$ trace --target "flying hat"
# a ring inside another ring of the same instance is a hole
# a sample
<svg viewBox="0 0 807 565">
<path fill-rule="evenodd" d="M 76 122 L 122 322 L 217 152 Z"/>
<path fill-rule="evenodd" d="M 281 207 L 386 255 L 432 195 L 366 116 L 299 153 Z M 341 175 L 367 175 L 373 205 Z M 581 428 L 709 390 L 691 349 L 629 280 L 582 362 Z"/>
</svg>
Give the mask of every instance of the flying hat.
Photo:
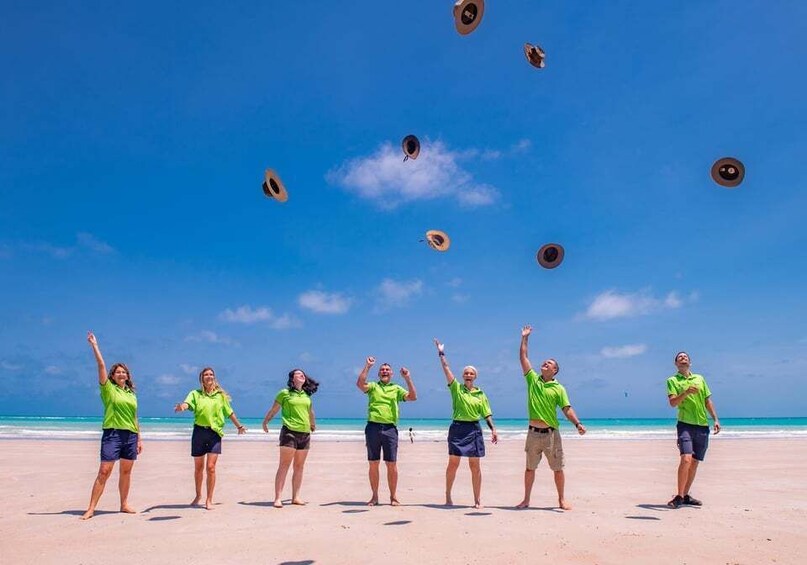
<svg viewBox="0 0 807 565">
<path fill-rule="evenodd" d="M 442 252 L 447 251 L 450 245 L 450 239 L 446 233 L 438 230 L 430 230 L 426 232 L 426 240 L 429 246 L 434 249 Z"/>
<path fill-rule="evenodd" d="M 737 187 L 744 180 L 745 169 L 743 163 L 736 159 L 730 157 L 726 157 L 718 160 L 714 163 L 711 169 L 711 177 L 719 185 L 729 188 Z"/>
<path fill-rule="evenodd" d="M 288 201 L 288 194 L 281 180 L 274 170 L 270 169 L 266 169 L 264 176 L 264 181 L 262 186 L 264 194 L 268 197 L 273 198 L 282 203 Z"/>
<path fill-rule="evenodd" d="M 530 64 L 535 67 L 541 69 L 545 67 L 545 61 L 546 55 L 543 49 L 537 45 L 533 45 L 529 43 L 525 43 L 524 48 L 524 52 L 527 59 Z"/>
<path fill-rule="evenodd" d="M 457 0 L 454 6 L 453 13 L 455 21 L 455 26 L 458 32 L 462 35 L 466 35 L 474 31 L 481 21 L 484 11 L 484 0 Z"/>
<path fill-rule="evenodd" d="M 564 257 L 564 249 L 561 245 L 554 243 L 549 243 L 542 246 L 537 253 L 537 262 L 543 267 L 547 269 L 553 269 L 560 265 Z"/>
<path fill-rule="evenodd" d="M 417 137 L 413 135 L 407 135 L 402 142 L 402 148 L 405 155 L 404 160 L 405 161 L 410 158 L 414 160 L 418 157 L 420 150 L 420 143 Z"/>
</svg>

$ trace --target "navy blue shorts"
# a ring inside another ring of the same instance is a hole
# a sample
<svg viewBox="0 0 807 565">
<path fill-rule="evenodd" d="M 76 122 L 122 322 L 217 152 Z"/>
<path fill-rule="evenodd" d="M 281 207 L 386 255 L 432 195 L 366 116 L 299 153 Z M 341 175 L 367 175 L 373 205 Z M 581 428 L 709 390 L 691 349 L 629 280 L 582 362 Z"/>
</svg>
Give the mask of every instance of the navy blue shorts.
<svg viewBox="0 0 807 565">
<path fill-rule="evenodd" d="M 211 453 L 220 454 L 222 450 L 222 439 L 220 435 L 210 428 L 194 425 L 191 442 L 191 456 L 198 457 Z"/>
<path fill-rule="evenodd" d="M 368 422 L 365 428 L 367 455 L 369 461 L 379 461 L 382 457 L 383 450 L 383 460 L 387 462 L 397 462 L 398 438 L 398 430 L 396 424 L 385 424 L 373 422 Z"/>
<path fill-rule="evenodd" d="M 129 430 L 111 429 L 103 429 L 101 441 L 100 455 L 101 461 L 116 461 L 120 459 L 133 460 L 137 460 L 137 450 L 138 434 Z"/>
<path fill-rule="evenodd" d="M 296 450 L 308 450 L 310 447 L 310 441 L 311 433 L 307 432 L 302 432 L 291 430 L 284 425 L 281 428 L 279 436 L 279 447 L 290 447 Z"/>
<path fill-rule="evenodd" d="M 449 455 L 473 457 L 485 457 L 485 447 L 483 434 L 479 422 L 467 422 L 454 420 L 449 428 L 448 439 L 448 447 Z"/>
<path fill-rule="evenodd" d="M 678 421 L 677 424 L 677 442 L 680 454 L 692 454 L 694 458 L 699 461 L 703 461 L 708 447 L 710 431 L 709 426 L 700 426 L 686 423 Z"/>
</svg>

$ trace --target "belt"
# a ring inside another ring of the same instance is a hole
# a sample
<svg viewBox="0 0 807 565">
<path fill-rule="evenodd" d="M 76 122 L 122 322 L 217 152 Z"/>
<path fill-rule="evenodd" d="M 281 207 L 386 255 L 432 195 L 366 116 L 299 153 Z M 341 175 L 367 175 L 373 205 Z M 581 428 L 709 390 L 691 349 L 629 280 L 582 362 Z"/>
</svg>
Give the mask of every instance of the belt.
<svg viewBox="0 0 807 565">
<path fill-rule="evenodd" d="M 541 428 L 533 426 L 528 426 L 529 430 L 534 431 L 538 433 L 549 433 L 555 429 L 551 427 L 544 428 Z"/>
<path fill-rule="evenodd" d="M 453 419 L 452 423 L 457 424 L 477 424 L 480 423 L 476 420 L 472 421 L 454 420 Z"/>
</svg>

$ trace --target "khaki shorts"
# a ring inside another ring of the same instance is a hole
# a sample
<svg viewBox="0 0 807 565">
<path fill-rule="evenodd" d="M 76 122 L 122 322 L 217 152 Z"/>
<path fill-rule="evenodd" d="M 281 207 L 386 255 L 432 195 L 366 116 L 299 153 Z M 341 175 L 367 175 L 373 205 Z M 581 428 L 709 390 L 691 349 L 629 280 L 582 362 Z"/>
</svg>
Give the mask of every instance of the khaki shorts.
<svg viewBox="0 0 807 565">
<path fill-rule="evenodd" d="M 550 469 L 554 471 L 561 471 L 564 467 L 564 459 L 561 436 L 558 430 L 553 430 L 547 433 L 540 433 L 528 428 L 528 433 L 525 444 L 526 460 L 526 468 L 529 470 L 535 470 L 540 462 L 542 457 L 545 453 Z"/>
</svg>

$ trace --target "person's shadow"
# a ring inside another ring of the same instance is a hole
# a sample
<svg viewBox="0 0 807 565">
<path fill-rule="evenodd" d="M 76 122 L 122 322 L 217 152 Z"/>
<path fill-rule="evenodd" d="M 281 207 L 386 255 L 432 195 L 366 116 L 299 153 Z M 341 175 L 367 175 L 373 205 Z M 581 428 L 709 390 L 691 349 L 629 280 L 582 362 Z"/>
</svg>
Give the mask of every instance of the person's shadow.
<svg viewBox="0 0 807 565">
<path fill-rule="evenodd" d="M 58 512 L 29 512 L 28 515 L 37 516 L 59 515 L 63 515 L 82 516 L 87 510 L 65 510 Z M 111 514 L 119 514 L 119 511 L 95 510 L 94 513 L 94 517 Z"/>
</svg>

